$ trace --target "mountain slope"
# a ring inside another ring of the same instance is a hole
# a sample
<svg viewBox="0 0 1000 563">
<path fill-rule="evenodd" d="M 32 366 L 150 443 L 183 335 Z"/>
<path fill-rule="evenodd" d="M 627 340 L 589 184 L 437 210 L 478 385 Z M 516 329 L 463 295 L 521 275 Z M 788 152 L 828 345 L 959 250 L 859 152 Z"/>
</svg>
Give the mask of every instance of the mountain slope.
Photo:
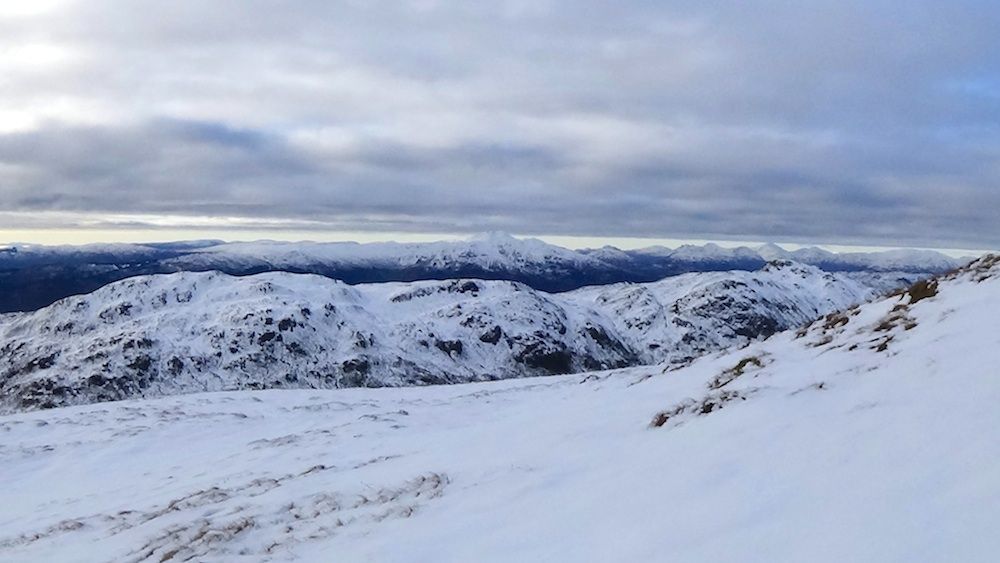
<svg viewBox="0 0 1000 563">
<path fill-rule="evenodd" d="M 639 342 L 641 347 L 637 351 L 644 364 L 665 361 L 683 363 L 695 357 L 733 345 L 741 345 L 750 340 L 803 324 L 823 314 L 861 302 L 874 296 L 873 291 L 843 275 L 825 273 L 813 267 L 785 261 L 770 263 L 757 272 L 712 272 L 685 274 L 649 284 L 625 284 L 584 288 L 570 294 L 603 311 L 615 330 L 631 342 Z"/>
<path fill-rule="evenodd" d="M 1000 260 L 986 259 L 950 278 L 822 319 L 802 331 L 786 332 L 744 348 L 704 357 L 683 368 L 643 367 L 584 375 L 423 388 L 224 393 L 79 407 L 0 417 L 4 440 L 0 462 L 8 486 L 1 491 L 0 558 L 13 561 L 328 560 L 332 552 L 347 561 L 772 561 L 993 561 L 1000 550 L 1000 536 L 992 532 L 1000 518 L 1000 438 L 1000 388 L 991 367 L 1000 363 Z"/>
<path fill-rule="evenodd" d="M 317 388 L 435 384 L 589 371 L 664 361 L 681 364 L 697 356 L 802 324 L 813 317 L 868 299 L 874 292 L 848 278 L 788 262 L 772 264 L 758 272 L 688 274 L 648 285 L 623 284 L 550 295 L 513 282 L 471 280 L 349 285 L 318 276 L 282 273 L 237 277 L 216 273 L 183 273 L 132 278 L 105 287 L 89 295 L 69 298 L 37 312 L 0 317 L 0 409 L 32 408 L 203 391 L 275 388 Z"/>
</svg>

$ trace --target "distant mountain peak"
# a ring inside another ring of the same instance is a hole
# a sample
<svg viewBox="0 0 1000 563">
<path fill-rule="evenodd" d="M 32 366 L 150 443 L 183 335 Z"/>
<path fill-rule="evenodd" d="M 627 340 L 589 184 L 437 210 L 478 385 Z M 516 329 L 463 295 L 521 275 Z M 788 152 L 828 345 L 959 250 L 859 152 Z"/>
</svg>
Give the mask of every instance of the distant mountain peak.
<svg viewBox="0 0 1000 563">
<path fill-rule="evenodd" d="M 786 259 L 791 256 L 790 252 L 777 244 L 769 242 L 759 246 L 755 250 L 763 259 L 768 260 Z"/>
<path fill-rule="evenodd" d="M 518 243 L 533 239 L 520 239 L 507 232 L 498 230 L 486 231 L 474 234 L 467 238 L 466 240 L 472 242 L 484 242 L 500 244 Z"/>
</svg>

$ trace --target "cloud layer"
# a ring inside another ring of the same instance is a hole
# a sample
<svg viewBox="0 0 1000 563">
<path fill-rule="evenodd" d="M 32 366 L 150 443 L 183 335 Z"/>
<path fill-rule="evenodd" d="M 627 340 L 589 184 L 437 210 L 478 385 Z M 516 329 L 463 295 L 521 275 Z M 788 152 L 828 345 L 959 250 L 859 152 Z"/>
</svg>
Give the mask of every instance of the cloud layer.
<svg viewBox="0 0 1000 563">
<path fill-rule="evenodd" d="M 673 237 L 711 237 L 891 244 L 1000 247 L 1000 9 L 992 2 L 681 2 L 508 1 L 479 3 L 424 0 L 283 3 L 272 0 L 163 1 L 137 0 L 7 2 L 0 16 L 0 214 L 29 221 L 40 212 L 59 212 L 58 216 L 185 215 L 310 224 L 345 230 L 468 231 L 495 229 L 541 234 Z"/>
</svg>

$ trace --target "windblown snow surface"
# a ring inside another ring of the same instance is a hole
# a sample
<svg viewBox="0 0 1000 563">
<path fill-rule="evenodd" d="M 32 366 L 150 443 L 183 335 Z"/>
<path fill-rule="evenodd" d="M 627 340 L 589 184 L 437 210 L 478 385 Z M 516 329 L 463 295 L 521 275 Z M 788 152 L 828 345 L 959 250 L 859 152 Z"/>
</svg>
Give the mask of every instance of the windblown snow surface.
<svg viewBox="0 0 1000 563">
<path fill-rule="evenodd" d="M 0 561 L 376 561 L 380 562 L 599 561 L 996 561 L 1000 548 L 1000 408 L 1000 304 L 1000 264 L 992 257 L 938 283 L 919 284 L 908 292 L 819 319 L 806 328 L 778 334 L 763 342 L 696 360 L 686 367 L 642 367 L 577 375 L 430 387 L 213 393 L 55 409 L 0 417 Z"/>
</svg>

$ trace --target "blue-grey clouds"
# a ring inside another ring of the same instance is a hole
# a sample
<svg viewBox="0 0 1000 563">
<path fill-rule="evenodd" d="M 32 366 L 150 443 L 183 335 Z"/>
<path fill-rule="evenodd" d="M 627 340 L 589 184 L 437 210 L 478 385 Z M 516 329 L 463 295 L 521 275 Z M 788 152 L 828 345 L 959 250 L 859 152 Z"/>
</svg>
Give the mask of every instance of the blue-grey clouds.
<svg viewBox="0 0 1000 563">
<path fill-rule="evenodd" d="M 998 245 L 1000 197 L 1000 8 L 989 2 L 665 2 L 519 1 L 478 3 L 419 0 L 408 2 L 149 1 L 145 0 L 47 1 L 48 10 L 0 10 L 0 212 L 215 216 L 310 222 L 331 228 L 436 231 L 497 229 L 544 234 L 733 237 L 895 244 Z"/>
</svg>

